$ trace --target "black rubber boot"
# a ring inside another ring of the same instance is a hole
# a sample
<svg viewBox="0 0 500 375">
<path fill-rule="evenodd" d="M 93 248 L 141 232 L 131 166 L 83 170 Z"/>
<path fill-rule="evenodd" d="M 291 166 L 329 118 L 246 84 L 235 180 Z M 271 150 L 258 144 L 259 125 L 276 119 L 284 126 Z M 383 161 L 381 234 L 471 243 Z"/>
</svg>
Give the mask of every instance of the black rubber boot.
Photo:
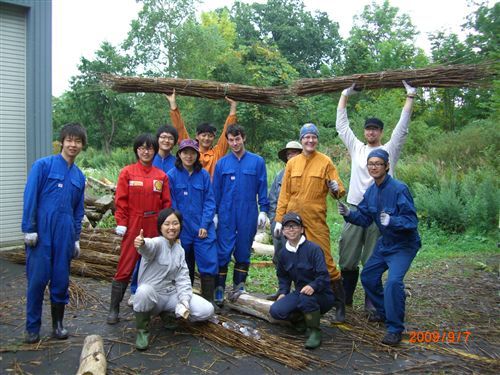
<svg viewBox="0 0 500 375">
<path fill-rule="evenodd" d="M 215 282 L 215 276 L 211 275 L 202 275 L 200 276 L 201 282 L 201 296 L 205 299 L 210 302 L 214 302 Z"/>
<path fill-rule="evenodd" d="M 307 327 L 305 320 L 304 314 L 300 311 L 296 310 L 290 314 L 289 318 L 288 318 L 292 325 L 292 327 L 297 333 L 302 334 L 306 333 Z"/>
<path fill-rule="evenodd" d="M 225 286 L 227 275 L 228 268 L 227 265 L 219 268 L 219 272 L 216 281 L 216 285 L 214 301 L 217 306 L 222 307 L 224 302 Z"/>
<path fill-rule="evenodd" d="M 126 291 L 128 283 L 124 282 L 120 282 L 115 280 L 112 281 L 111 296 L 110 306 L 109 313 L 107 319 L 107 323 L 112 325 L 118 323 L 119 319 L 119 314 L 120 304 Z"/>
<path fill-rule="evenodd" d="M 335 298 L 334 305 L 336 309 L 336 321 L 341 323 L 345 321 L 345 295 L 344 290 L 341 279 L 337 280 L 331 281 L 331 285 Z"/>
<path fill-rule="evenodd" d="M 52 337 L 60 340 L 64 340 L 68 338 L 68 332 L 63 326 L 63 321 L 65 308 L 65 304 L 61 303 L 51 303 L 52 327 L 53 325 Z"/>
<path fill-rule="evenodd" d="M 25 332 L 24 341 L 25 343 L 30 344 L 36 343 L 40 341 L 40 337 L 39 333 L 29 332 Z"/>
<path fill-rule="evenodd" d="M 343 282 L 343 286 L 345 294 L 345 305 L 352 306 L 353 302 L 353 296 L 358 282 L 359 276 L 359 269 L 354 270 L 342 270 L 341 273 Z"/>
<path fill-rule="evenodd" d="M 305 320 L 306 325 L 309 330 L 309 337 L 305 344 L 305 348 L 310 349 L 314 349 L 320 346 L 322 337 L 321 336 L 320 325 L 320 321 L 321 315 L 319 310 L 312 312 L 304 314 Z"/>
<path fill-rule="evenodd" d="M 375 307 L 372 302 L 366 294 L 365 292 L 365 300 L 364 309 L 367 314 L 368 312 L 368 315 L 376 314 L 377 312 Z"/>
<path fill-rule="evenodd" d="M 192 286 L 194 285 L 195 273 L 195 258 L 194 251 L 192 251 L 185 254 L 185 261 L 188 267 L 189 274 Z"/>
</svg>

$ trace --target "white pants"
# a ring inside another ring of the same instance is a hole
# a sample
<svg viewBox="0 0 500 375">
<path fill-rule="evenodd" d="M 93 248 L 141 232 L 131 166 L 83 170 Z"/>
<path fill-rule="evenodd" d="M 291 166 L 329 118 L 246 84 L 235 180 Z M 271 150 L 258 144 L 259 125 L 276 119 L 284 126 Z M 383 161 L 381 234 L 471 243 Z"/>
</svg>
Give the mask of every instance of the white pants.
<svg viewBox="0 0 500 375">
<path fill-rule="evenodd" d="M 176 305 L 180 302 L 177 293 L 166 295 L 158 293 L 150 284 L 140 284 L 134 296 L 133 303 L 133 308 L 135 312 L 151 312 L 152 315 L 157 315 L 164 311 L 174 312 Z M 212 304 L 203 298 L 193 293 L 189 305 L 190 314 L 188 319 L 194 322 L 208 320 L 214 313 L 214 308 Z"/>
</svg>

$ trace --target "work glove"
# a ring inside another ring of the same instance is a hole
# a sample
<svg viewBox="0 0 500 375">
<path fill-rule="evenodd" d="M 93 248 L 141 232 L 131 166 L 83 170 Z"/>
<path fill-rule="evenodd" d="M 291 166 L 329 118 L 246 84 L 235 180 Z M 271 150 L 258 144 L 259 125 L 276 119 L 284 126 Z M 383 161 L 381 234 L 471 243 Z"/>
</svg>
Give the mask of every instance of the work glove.
<svg viewBox="0 0 500 375">
<path fill-rule="evenodd" d="M 219 215 L 215 214 L 213 220 L 213 222 L 214 224 L 216 230 L 218 226 L 218 216 Z"/>
<path fill-rule="evenodd" d="M 407 95 L 410 96 L 416 96 L 417 90 L 417 89 L 411 86 L 404 80 L 402 80 L 404 86 L 406 90 Z"/>
<path fill-rule="evenodd" d="M 27 246 L 34 247 L 36 246 L 38 239 L 38 234 L 35 232 L 31 232 L 33 233 L 25 233 L 24 237 L 24 241 Z"/>
<path fill-rule="evenodd" d="M 338 202 L 338 211 L 340 215 L 345 216 L 343 217 L 349 216 L 350 212 L 349 207 L 344 204 L 340 201 L 336 201 Z"/>
<path fill-rule="evenodd" d="M 334 194 L 338 192 L 339 190 L 339 186 L 338 182 L 334 180 L 331 180 L 327 182 L 327 185 L 330 191 Z"/>
<path fill-rule="evenodd" d="M 122 226 L 118 225 L 115 229 L 115 233 L 120 236 L 124 236 L 127 230 L 127 228 L 126 226 Z"/>
<path fill-rule="evenodd" d="M 274 237 L 278 238 L 281 237 L 282 233 L 282 224 L 280 222 L 276 222 L 274 230 Z"/>
<path fill-rule="evenodd" d="M 182 318 L 186 319 L 188 318 L 190 313 L 189 306 L 189 302 L 187 301 L 182 301 L 176 304 L 175 311 L 176 316 L 182 317 Z"/>
<path fill-rule="evenodd" d="M 259 228 L 264 229 L 267 221 L 267 216 L 266 212 L 263 212 L 263 211 L 259 213 L 258 217 L 258 221 L 257 223 Z"/>
<path fill-rule="evenodd" d="M 346 97 L 354 95 L 360 92 L 360 90 L 356 89 L 356 84 L 354 83 L 349 87 L 347 88 L 342 91 L 342 95 L 346 96 Z"/>
<path fill-rule="evenodd" d="M 75 241 L 74 249 L 72 259 L 76 259 L 79 258 L 81 252 L 80 247 L 80 243 L 79 241 Z"/>
<path fill-rule="evenodd" d="M 386 226 L 388 226 L 390 221 L 390 215 L 384 212 L 381 212 L 380 217 L 380 221 L 381 225 Z"/>
</svg>

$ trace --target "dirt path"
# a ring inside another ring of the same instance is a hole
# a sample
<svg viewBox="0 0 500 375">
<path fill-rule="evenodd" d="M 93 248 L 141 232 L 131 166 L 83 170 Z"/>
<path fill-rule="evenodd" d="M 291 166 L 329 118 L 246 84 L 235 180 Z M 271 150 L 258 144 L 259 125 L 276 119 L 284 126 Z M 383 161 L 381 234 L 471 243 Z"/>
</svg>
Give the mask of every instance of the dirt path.
<svg viewBox="0 0 500 375">
<path fill-rule="evenodd" d="M 489 259 L 488 264 L 497 265 L 489 269 L 477 269 L 472 261 L 463 259 L 437 263 L 430 268 L 413 271 L 406 277 L 411 295 L 407 301 L 407 328 L 409 332 L 401 346 L 395 349 L 378 344 L 385 328 L 367 323 L 361 305 L 348 311 L 346 324 L 334 325 L 330 313 L 324 316 L 322 325 L 324 337 L 321 348 L 313 352 L 301 351 L 314 360 L 304 371 L 318 373 L 467 373 L 496 373 L 500 365 L 498 271 L 500 256 Z M 174 331 L 165 330 L 158 319 L 153 320 L 151 349 L 145 352 L 137 352 L 134 347 L 135 325 L 131 309 L 122 304 L 122 320 L 117 326 L 110 326 L 105 323 L 106 312 L 109 301 L 109 283 L 75 277 L 71 278 L 82 292 L 68 306 L 65 321 L 71 337 L 65 341 L 50 340 L 50 321 L 49 302 L 46 296 L 42 326 L 42 342 L 36 345 L 22 344 L 25 312 L 25 286 L 24 267 L 0 259 L 0 280 L 2 287 L 0 307 L 0 373 L 29 374 L 71 374 L 77 371 L 83 339 L 90 334 L 99 334 L 104 338 L 109 374 L 190 374 L 235 373 L 241 374 L 272 373 L 287 374 L 300 372 L 268 358 L 258 357 L 189 333 L 181 327 Z M 229 311 L 223 311 L 224 316 L 257 329 L 264 335 L 276 336 L 302 347 L 304 337 L 297 337 L 290 329 L 277 326 Z M 428 343 L 410 342 L 410 339 L 434 341 L 433 331 L 440 334 L 439 341 Z M 447 335 L 442 342 L 443 331 Z"/>
</svg>

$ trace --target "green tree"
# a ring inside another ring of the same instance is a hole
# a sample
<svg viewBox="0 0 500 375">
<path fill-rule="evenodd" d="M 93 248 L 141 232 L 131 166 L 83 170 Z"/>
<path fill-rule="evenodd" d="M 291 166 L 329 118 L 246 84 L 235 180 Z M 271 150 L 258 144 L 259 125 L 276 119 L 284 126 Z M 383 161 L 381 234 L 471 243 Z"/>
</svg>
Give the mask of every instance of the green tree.
<svg viewBox="0 0 500 375">
<path fill-rule="evenodd" d="M 373 1 L 370 5 L 366 5 L 362 13 L 354 18 L 354 25 L 346 42 L 344 55 L 345 59 L 344 68 L 344 73 L 349 74 L 380 71 L 390 69 L 410 68 L 425 65 L 426 59 L 423 51 L 415 46 L 415 37 L 419 34 L 407 14 L 400 14 L 399 9 L 390 5 L 389 1 L 385 0 L 382 4 L 378 4 Z"/>
</svg>

